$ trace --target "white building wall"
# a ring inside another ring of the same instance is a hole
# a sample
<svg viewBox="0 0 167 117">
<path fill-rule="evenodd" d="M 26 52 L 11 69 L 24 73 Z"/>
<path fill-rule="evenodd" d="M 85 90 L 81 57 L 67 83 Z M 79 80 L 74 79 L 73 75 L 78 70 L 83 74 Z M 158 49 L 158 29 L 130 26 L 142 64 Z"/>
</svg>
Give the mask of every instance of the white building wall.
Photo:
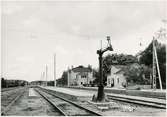
<svg viewBox="0 0 167 117">
<path fill-rule="evenodd" d="M 110 73 L 107 77 L 107 86 L 110 87 L 111 87 L 111 84 L 113 81 L 112 79 L 114 79 L 114 85 L 116 84 L 115 77 L 116 77 L 115 74 L 116 72 L 120 70 L 121 69 L 119 69 L 114 66 L 112 66 L 111 69 Z"/>
<path fill-rule="evenodd" d="M 111 85 L 111 81 L 110 78 L 111 80 L 110 76 L 107 76 L 107 87 L 110 87 Z"/>
<path fill-rule="evenodd" d="M 89 78 L 88 83 L 89 85 L 91 80 L 93 83 L 94 78 L 93 77 L 93 72 L 89 72 L 88 75 L 88 80 Z"/>
<path fill-rule="evenodd" d="M 82 86 L 84 84 L 89 84 L 91 80 L 92 82 L 94 80 L 93 76 L 93 72 L 86 72 L 82 74 L 88 74 L 86 75 L 87 77 L 86 78 L 82 78 L 79 72 L 75 72 L 71 71 L 72 72 L 68 72 L 68 86 L 74 85 L 75 87 L 75 85 L 80 86 Z M 82 81 L 82 85 L 81 83 Z"/>
<path fill-rule="evenodd" d="M 111 67 L 111 72 L 107 77 L 107 87 L 111 87 L 111 85 L 114 79 L 114 86 L 113 87 L 119 88 L 123 87 L 122 84 L 125 83 L 126 83 L 126 79 L 124 75 L 122 74 L 124 73 L 117 73 L 117 74 L 115 73 L 121 69 L 119 68 L 117 68 L 114 66 Z M 119 82 L 118 80 L 119 78 Z"/>
<path fill-rule="evenodd" d="M 123 85 L 121 84 L 126 83 L 126 79 L 124 75 L 122 74 L 117 74 L 115 78 L 115 84 L 116 82 L 115 87 L 119 88 L 123 88 Z M 119 78 L 119 83 L 118 81 Z"/>
<path fill-rule="evenodd" d="M 69 81 L 68 79 L 69 83 L 69 86 L 74 85 L 78 84 L 77 83 L 77 79 L 76 76 L 78 74 L 72 71 L 70 72 L 69 73 L 68 77 Z"/>
<path fill-rule="evenodd" d="M 89 84 L 90 82 L 90 80 L 91 82 L 93 78 L 93 74 L 90 72 L 86 72 L 82 73 L 86 75 L 87 76 L 83 78 L 82 76 L 81 78 L 81 74 L 80 76 L 79 74 L 78 83 L 80 86 L 82 85 L 85 84 Z M 81 83 L 82 81 L 82 84 Z"/>
</svg>

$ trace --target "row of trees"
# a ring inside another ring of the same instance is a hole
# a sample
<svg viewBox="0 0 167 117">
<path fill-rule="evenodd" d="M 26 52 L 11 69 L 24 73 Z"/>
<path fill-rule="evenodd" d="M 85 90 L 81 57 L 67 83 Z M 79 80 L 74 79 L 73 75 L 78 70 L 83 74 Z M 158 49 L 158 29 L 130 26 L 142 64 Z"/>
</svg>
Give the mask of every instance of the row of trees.
<svg viewBox="0 0 167 117">
<path fill-rule="evenodd" d="M 166 45 L 158 42 L 159 41 L 155 41 L 156 51 L 157 49 L 157 55 L 159 63 L 160 73 L 161 75 L 162 87 L 166 89 Z M 152 59 L 153 55 L 153 51 L 152 46 L 153 48 L 153 42 L 151 42 L 147 48 L 142 52 L 141 51 L 141 56 L 139 60 L 140 64 L 143 64 L 149 67 L 150 68 L 152 68 L 153 58 Z M 157 88 L 159 88 L 159 82 L 157 78 Z M 151 72 L 152 74 L 152 71 Z"/>
<path fill-rule="evenodd" d="M 110 54 L 106 56 L 106 58 L 105 56 L 103 62 L 104 66 L 107 65 L 128 65 L 129 64 L 138 62 L 137 58 L 136 57 L 132 55 L 120 54 L 114 54 L 110 55 Z"/>
<path fill-rule="evenodd" d="M 68 76 L 67 71 L 64 71 L 61 77 L 62 78 L 57 79 L 56 83 L 57 81 L 57 85 L 62 86 L 63 86 L 67 85 L 68 81 L 67 76 L 68 78 L 67 74 Z"/>
<path fill-rule="evenodd" d="M 24 86 L 28 84 L 28 82 L 24 80 L 9 80 L 2 78 L 1 79 L 1 88 L 5 88 L 12 87 Z"/>
<path fill-rule="evenodd" d="M 40 80 L 38 81 L 33 81 L 29 83 L 32 85 L 46 85 L 46 81 L 42 81 Z M 54 86 L 54 81 L 47 81 L 47 86 Z"/>
</svg>

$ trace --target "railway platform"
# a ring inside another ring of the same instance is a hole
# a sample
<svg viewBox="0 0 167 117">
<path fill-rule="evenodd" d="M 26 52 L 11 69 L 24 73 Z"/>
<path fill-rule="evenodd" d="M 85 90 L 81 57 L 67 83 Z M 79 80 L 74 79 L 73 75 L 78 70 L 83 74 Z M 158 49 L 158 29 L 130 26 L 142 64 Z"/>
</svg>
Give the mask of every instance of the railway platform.
<svg viewBox="0 0 167 117">
<path fill-rule="evenodd" d="M 95 95 L 95 91 L 89 91 L 91 92 L 88 91 L 76 89 L 67 88 L 57 87 L 48 87 L 50 86 L 46 87 L 43 87 L 39 86 L 42 88 L 54 91 L 56 91 L 54 92 L 61 96 L 65 97 L 69 99 L 76 100 L 91 100 L 91 99 L 93 95 L 94 93 Z"/>
<path fill-rule="evenodd" d="M 162 99 L 166 99 L 166 92 L 165 88 L 164 90 L 160 90 L 156 89 L 158 90 L 149 89 L 133 90 L 120 89 L 116 88 L 111 88 L 105 87 L 104 90 L 106 93 L 118 94 L 132 96 L 142 97 L 155 98 Z M 90 90 L 97 91 L 98 89 L 98 87 L 84 87 L 70 86 L 69 88 L 75 89 Z"/>
<path fill-rule="evenodd" d="M 41 87 L 43 88 L 51 90 L 64 94 L 64 96 L 68 96 L 69 95 L 73 97 L 74 98 L 79 99 L 83 98 L 81 99 L 91 100 L 94 94 L 97 94 L 97 91 L 93 90 L 76 89 L 70 88 L 54 87 Z M 108 95 L 110 97 L 114 97 L 127 99 L 137 101 L 135 100 L 139 100 L 143 102 L 144 103 L 149 102 L 158 103 L 164 105 L 166 105 L 166 100 L 164 99 L 153 98 L 147 97 L 133 96 L 121 94 L 107 93 L 105 94 Z"/>
<path fill-rule="evenodd" d="M 29 97 L 37 97 L 37 95 L 33 88 L 29 88 Z"/>
</svg>

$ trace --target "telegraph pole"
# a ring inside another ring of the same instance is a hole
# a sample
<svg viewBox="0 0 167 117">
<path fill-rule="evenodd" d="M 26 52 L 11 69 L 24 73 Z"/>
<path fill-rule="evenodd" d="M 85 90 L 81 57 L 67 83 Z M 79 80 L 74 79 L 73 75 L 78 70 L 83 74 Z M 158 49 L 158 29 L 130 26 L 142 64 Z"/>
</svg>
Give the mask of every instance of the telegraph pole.
<svg viewBox="0 0 167 117">
<path fill-rule="evenodd" d="M 54 85 L 56 88 L 56 54 L 54 54 Z"/>
<path fill-rule="evenodd" d="M 157 67 L 159 81 L 160 87 L 161 91 L 162 89 L 162 85 L 160 72 L 158 58 L 157 57 L 157 53 L 155 43 L 155 39 L 153 36 L 153 89 L 156 89 L 156 69 Z"/>
<path fill-rule="evenodd" d="M 154 36 L 153 39 L 153 89 L 156 89 L 156 71 L 155 58 L 154 45 L 155 47 L 154 43 L 155 39 L 154 41 Z"/>
<path fill-rule="evenodd" d="M 43 73 L 42 71 L 41 73 L 41 80 L 40 78 L 41 82 L 40 85 L 42 85 Z"/>
<path fill-rule="evenodd" d="M 42 72 L 42 85 L 45 86 L 45 72 Z"/>
<path fill-rule="evenodd" d="M 109 51 L 107 50 L 112 51 L 113 51 L 113 49 L 110 42 L 110 38 L 111 37 L 107 36 L 108 45 L 109 46 L 104 49 L 103 50 L 101 46 L 100 50 L 97 50 L 97 54 L 99 55 L 99 72 L 100 76 L 98 88 L 97 100 L 95 101 L 103 102 L 101 101 L 105 101 L 104 87 L 103 82 L 103 73 L 102 69 L 103 63 L 103 57 L 102 57 L 104 52 Z"/>
<path fill-rule="evenodd" d="M 157 37 L 155 37 L 157 38 L 153 37 L 153 89 L 156 89 L 156 72 L 158 72 L 158 76 L 159 80 L 160 88 L 162 91 L 162 84 L 160 72 L 158 59 L 157 54 L 155 41 L 158 39 L 161 40 L 159 39 L 164 39 L 165 41 L 166 37 L 166 24 L 167 20 L 165 19 L 162 20 L 162 21 L 164 24 L 164 28 L 160 28 L 160 29 L 157 33 Z"/>
<path fill-rule="evenodd" d="M 48 73 L 48 66 L 46 64 L 46 68 L 45 71 L 46 69 L 45 73 L 46 83 L 45 85 L 47 86 L 47 79 L 48 75 L 47 77 Z"/>
<path fill-rule="evenodd" d="M 71 73 L 70 72 L 70 68 L 68 66 L 68 70 L 67 74 L 68 72 L 67 81 L 67 85 L 69 88 L 70 84 L 70 80 L 71 76 L 70 78 Z"/>
</svg>

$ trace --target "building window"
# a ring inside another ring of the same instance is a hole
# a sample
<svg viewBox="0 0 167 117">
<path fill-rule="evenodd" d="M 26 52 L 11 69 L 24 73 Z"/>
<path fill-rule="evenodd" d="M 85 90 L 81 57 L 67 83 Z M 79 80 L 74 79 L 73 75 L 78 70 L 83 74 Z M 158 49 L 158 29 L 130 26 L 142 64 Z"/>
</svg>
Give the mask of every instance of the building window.
<svg viewBox="0 0 167 117">
<path fill-rule="evenodd" d="M 86 75 L 82 75 L 81 78 L 86 78 Z"/>
<path fill-rule="evenodd" d="M 119 83 L 119 78 L 117 78 L 117 83 Z"/>
<path fill-rule="evenodd" d="M 108 79 L 108 84 L 110 84 L 110 79 Z"/>
</svg>

